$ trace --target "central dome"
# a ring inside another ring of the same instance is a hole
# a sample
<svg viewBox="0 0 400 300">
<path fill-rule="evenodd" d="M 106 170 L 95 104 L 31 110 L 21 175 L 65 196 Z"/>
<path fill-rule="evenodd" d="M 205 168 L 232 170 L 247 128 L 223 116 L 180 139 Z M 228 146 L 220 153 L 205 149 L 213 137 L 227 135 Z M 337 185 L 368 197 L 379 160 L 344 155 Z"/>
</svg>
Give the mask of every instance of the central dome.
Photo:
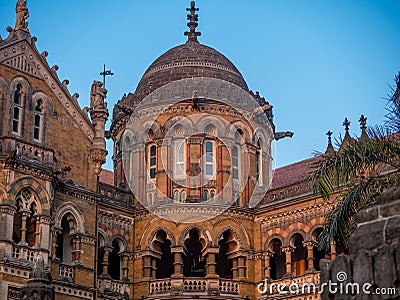
<svg viewBox="0 0 400 300">
<path fill-rule="evenodd" d="M 144 74 L 137 87 L 135 94 L 143 97 L 147 95 L 152 91 L 162 86 L 177 80 L 196 77 L 205 77 L 221 79 L 232 83 L 248 91 L 248 87 L 243 77 L 236 67 L 222 54 L 210 47 L 203 45 L 196 41 L 188 41 L 187 43 L 173 48 L 163 54 L 151 64 Z"/>
</svg>

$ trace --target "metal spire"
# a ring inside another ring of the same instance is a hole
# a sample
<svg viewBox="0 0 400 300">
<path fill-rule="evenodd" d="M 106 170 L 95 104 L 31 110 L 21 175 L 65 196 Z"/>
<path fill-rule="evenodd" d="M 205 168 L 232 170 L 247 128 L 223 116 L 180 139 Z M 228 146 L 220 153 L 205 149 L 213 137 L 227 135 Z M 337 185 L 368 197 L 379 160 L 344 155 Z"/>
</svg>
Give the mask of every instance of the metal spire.
<svg viewBox="0 0 400 300">
<path fill-rule="evenodd" d="M 107 87 L 106 86 L 106 76 L 112 76 L 115 74 L 110 71 L 112 70 L 106 70 L 106 65 L 104 64 L 103 72 L 100 73 L 101 76 L 103 76 L 103 88 Z"/>
<path fill-rule="evenodd" d="M 190 31 L 183 34 L 188 37 L 188 42 L 198 42 L 197 37 L 201 36 L 201 32 L 196 32 L 196 29 L 198 25 L 198 14 L 196 14 L 196 11 L 200 11 L 198 10 L 200 9 L 195 7 L 195 1 L 191 1 L 191 7 L 186 9 L 186 10 L 191 12 L 187 16 L 188 21 L 189 19 L 189 23 L 187 23 L 188 28 L 189 26 Z"/>
</svg>

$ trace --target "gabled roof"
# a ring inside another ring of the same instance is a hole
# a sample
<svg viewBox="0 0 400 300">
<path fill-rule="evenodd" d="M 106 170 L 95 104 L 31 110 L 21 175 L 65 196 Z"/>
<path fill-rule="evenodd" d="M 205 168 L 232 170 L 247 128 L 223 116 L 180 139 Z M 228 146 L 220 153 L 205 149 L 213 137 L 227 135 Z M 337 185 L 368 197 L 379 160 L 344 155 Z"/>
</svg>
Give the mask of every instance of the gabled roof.
<svg viewBox="0 0 400 300">
<path fill-rule="evenodd" d="M 57 74 L 58 66 L 50 67 L 46 58 L 48 54 L 45 50 L 40 54 L 35 44 L 37 38 L 31 36 L 28 29 L 23 29 L 13 30 L 10 26 L 6 30 L 10 33 L 5 40 L 0 40 L 0 64 L 10 67 L 18 71 L 41 79 L 47 84 L 54 94 L 53 98 L 58 100 L 71 117 L 90 140 L 94 138 L 94 130 L 88 116 L 82 110 L 77 100 L 78 94 L 71 95 L 67 87 L 68 80 L 60 81 Z"/>
</svg>

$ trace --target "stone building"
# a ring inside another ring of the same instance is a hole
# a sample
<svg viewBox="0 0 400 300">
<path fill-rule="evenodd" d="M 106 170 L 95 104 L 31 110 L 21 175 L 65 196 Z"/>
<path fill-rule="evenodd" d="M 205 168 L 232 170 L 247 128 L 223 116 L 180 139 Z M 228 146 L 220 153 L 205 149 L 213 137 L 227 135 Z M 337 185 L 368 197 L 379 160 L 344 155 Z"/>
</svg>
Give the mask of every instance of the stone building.
<svg viewBox="0 0 400 300">
<path fill-rule="evenodd" d="M 332 205 L 310 193 L 306 180 L 311 163 L 321 158 L 312 158 L 278 169 L 272 177 L 271 142 L 293 134 L 289 132 L 277 132 L 273 122 L 272 107 L 256 92 L 250 91 L 240 72 L 224 55 L 198 41 L 196 8 L 193 1 L 188 11 L 189 29 L 185 43 L 166 52 L 153 62 L 141 79 L 136 90 L 120 99 L 113 110 L 111 128 L 106 131 L 105 124 L 109 116 L 105 98 L 107 92 L 99 82 L 94 81 L 90 93 L 90 108 L 81 109 L 77 100 L 79 95 L 69 93 L 67 80 L 58 79 L 57 66 L 50 66 L 46 59 L 48 54 L 37 49 L 26 20 L 29 15 L 26 2 L 19 0 L 17 6 L 16 26 L 7 28 L 8 36 L 0 44 L 0 299 L 20 299 L 37 255 L 41 255 L 48 279 L 43 285 L 43 290 L 51 287 L 56 299 L 280 299 L 319 299 L 319 294 L 282 295 L 275 289 L 262 291 L 260 285 L 267 277 L 268 283 L 295 282 L 301 287 L 304 283 L 319 283 L 319 259 L 336 257 L 335 244 L 331 248 L 331 253 L 320 252 L 316 247 L 316 238 Z M 106 136 L 114 141 L 114 172 L 101 169 L 107 154 L 105 143 Z M 137 121 L 141 125 L 127 135 L 128 125 L 137 126 Z M 330 143 L 327 151 L 334 151 Z"/>
</svg>

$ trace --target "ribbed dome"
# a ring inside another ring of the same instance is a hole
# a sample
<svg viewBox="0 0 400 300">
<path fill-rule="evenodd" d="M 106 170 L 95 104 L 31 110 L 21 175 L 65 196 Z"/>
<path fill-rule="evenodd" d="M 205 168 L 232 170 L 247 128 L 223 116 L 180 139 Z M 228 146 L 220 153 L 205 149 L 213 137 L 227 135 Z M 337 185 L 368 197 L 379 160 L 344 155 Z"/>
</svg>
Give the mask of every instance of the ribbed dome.
<svg viewBox="0 0 400 300">
<path fill-rule="evenodd" d="M 173 48 L 169 50 L 156 59 L 146 71 L 138 85 L 136 90 L 135 95 L 140 95 L 142 98 L 154 90 L 164 85 L 177 80 L 195 77 L 207 77 L 221 79 L 235 84 L 247 91 L 248 87 L 244 79 L 236 67 L 223 55 L 214 49 L 196 42 L 189 42 Z"/>
</svg>

